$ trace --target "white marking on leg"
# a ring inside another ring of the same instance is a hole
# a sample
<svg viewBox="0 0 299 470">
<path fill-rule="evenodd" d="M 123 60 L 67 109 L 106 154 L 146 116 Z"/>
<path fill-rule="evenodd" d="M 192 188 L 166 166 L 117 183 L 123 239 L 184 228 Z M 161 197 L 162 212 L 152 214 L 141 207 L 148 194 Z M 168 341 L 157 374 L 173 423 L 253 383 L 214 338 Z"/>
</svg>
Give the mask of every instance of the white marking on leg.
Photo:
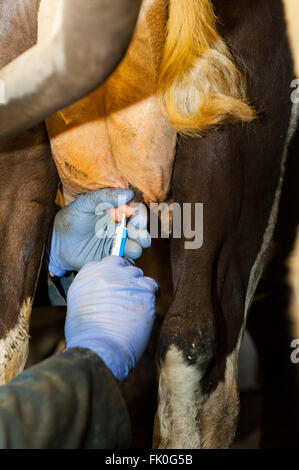
<svg viewBox="0 0 299 470">
<path fill-rule="evenodd" d="M 225 378 L 223 382 L 219 382 L 216 389 L 206 398 L 202 393 L 200 387 L 201 374 L 195 366 L 190 366 L 185 363 L 182 353 L 173 344 L 166 355 L 165 362 L 161 370 L 159 385 L 159 405 L 155 423 L 154 447 L 176 449 L 227 448 L 233 440 L 235 432 L 239 407 L 237 384 L 237 361 L 241 338 L 241 334 L 237 346 L 226 360 Z"/>
<path fill-rule="evenodd" d="M 24 369 L 28 354 L 29 328 L 30 317 L 32 308 L 32 298 L 28 298 L 23 303 L 18 318 L 17 324 L 13 329 L 9 331 L 6 337 L 0 340 L 0 384 L 4 384 Z"/>
<path fill-rule="evenodd" d="M 156 419 L 159 427 L 159 448 L 168 448 L 195 449 L 200 447 L 200 440 L 197 425 L 197 415 L 198 407 L 196 394 L 199 388 L 200 374 L 195 366 L 189 366 L 185 363 L 182 352 L 172 345 L 166 355 L 165 361 L 161 370 L 159 385 L 159 405 Z"/>
<path fill-rule="evenodd" d="M 201 435 L 201 449 L 226 449 L 230 447 L 234 439 L 239 411 L 239 402 L 237 382 L 237 366 L 238 354 L 241 342 L 241 336 L 240 334 L 236 349 L 226 358 L 225 374 L 224 381 L 219 382 L 216 388 L 203 403 L 200 412 L 200 427 L 199 431 Z"/>
</svg>

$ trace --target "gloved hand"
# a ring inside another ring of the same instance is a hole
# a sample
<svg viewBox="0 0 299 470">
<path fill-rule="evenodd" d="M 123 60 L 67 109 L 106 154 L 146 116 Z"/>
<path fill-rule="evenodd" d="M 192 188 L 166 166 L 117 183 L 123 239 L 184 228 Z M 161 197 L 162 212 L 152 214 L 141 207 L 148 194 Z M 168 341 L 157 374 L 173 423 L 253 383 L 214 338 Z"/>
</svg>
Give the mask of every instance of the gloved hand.
<svg viewBox="0 0 299 470">
<path fill-rule="evenodd" d="M 109 256 L 101 261 L 87 264 L 76 276 L 68 292 L 67 299 L 67 315 L 65 327 L 66 348 L 81 347 L 93 350 L 104 362 L 111 371 L 117 380 L 121 381 L 125 379 L 146 348 L 155 318 L 155 293 L 158 287 L 155 281 L 150 278 L 143 276 L 142 270 L 133 266 L 125 259 L 115 256 Z"/>
<path fill-rule="evenodd" d="M 110 254 L 116 227 L 116 223 L 110 218 L 110 209 L 128 203 L 134 196 L 133 190 L 108 188 L 83 194 L 72 203 L 59 211 L 55 218 L 49 260 L 49 270 L 50 274 L 61 277 L 68 271 L 78 271 L 87 263 L 93 261 L 99 261 Z M 151 238 L 146 229 L 147 225 L 147 213 L 144 205 L 138 203 L 138 208 L 127 224 L 128 236 L 125 247 L 125 257 L 134 260 L 141 256 L 143 248 L 151 246 Z"/>
</svg>

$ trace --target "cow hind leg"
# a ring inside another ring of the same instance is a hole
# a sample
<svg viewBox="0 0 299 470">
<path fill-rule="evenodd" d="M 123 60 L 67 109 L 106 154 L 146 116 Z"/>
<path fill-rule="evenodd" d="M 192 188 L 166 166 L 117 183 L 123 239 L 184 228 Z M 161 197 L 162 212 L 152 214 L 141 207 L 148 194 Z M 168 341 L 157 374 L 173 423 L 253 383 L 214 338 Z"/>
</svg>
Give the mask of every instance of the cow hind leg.
<svg viewBox="0 0 299 470">
<path fill-rule="evenodd" d="M 203 449 L 228 448 L 233 440 L 235 432 L 239 410 L 239 402 L 236 377 L 237 371 L 237 351 L 227 358 L 225 375 L 224 380 L 220 382 L 212 393 L 207 393 L 204 389 L 204 383 L 201 379 L 201 373 L 195 365 L 188 365 L 184 359 L 182 352 L 172 345 L 168 352 L 160 372 L 159 387 L 159 408 L 155 419 L 153 447 L 174 449 L 178 448 L 189 449 Z"/>
</svg>

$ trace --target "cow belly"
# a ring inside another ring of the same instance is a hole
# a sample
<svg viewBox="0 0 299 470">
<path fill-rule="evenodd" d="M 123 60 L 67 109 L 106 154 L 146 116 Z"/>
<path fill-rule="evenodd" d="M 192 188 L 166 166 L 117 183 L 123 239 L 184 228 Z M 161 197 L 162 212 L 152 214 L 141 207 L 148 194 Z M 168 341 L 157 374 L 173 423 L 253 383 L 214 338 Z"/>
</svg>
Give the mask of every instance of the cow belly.
<svg viewBox="0 0 299 470">
<path fill-rule="evenodd" d="M 105 84 L 85 98 L 49 118 L 47 124 L 52 150 L 68 201 L 84 192 L 105 187 L 127 187 L 131 185 L 139 189 L 143 194 L 146 202 L 153 202 L 165 200 L 169 191 L 176 144 L 176 133 L 163 116 L 156 96 L 157 80 L 165 39 L 165 29 L 167 21 L 166 0 L 144 0 L 133 40 L 121 64 Z"/>
</svg>

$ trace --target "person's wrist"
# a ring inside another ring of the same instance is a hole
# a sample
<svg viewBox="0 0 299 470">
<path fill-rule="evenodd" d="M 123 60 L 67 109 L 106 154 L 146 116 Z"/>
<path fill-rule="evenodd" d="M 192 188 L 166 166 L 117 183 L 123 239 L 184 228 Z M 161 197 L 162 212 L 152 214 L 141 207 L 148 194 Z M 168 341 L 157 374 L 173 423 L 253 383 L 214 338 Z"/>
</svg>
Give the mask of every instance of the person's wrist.
<svg viewBox="0 0 299 470">
<path fill-rule="evenodd" d="M 104 338 L 90 338 L 88 334 L 86 338 L 82 337 L 74 337 L 66 341 L 66 347 L 69 348 L 79 347 L 91 350 L 92 351 L 97 354 L 114 376 L 116 380 L 121 381 L 125 380 L 135 365 L 135 359 L 134 355 L 130 353 L 128 349 L 112 339 Z"/>
</svg>

